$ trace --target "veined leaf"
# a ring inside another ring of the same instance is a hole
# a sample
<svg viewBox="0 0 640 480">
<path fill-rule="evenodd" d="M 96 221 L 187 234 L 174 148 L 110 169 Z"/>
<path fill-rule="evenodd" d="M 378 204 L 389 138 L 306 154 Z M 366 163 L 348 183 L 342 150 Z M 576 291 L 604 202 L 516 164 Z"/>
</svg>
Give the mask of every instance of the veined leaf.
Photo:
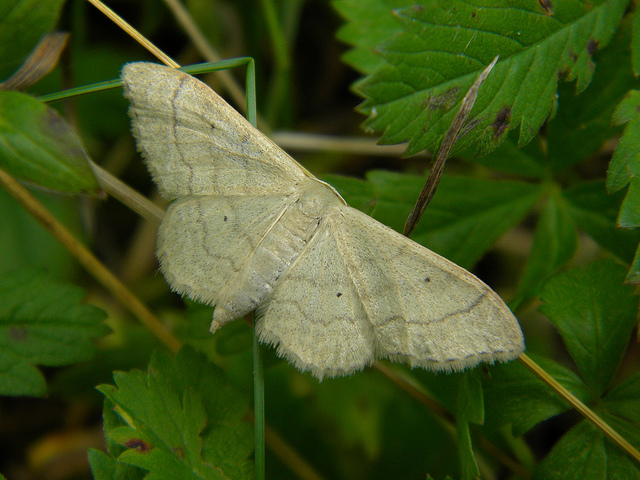
<svg viewBox="0 0 640 480">
<path fill-rule="evenodd" d="M 80 140 L 70 126 L 51 108 L 31 96 L 17 92 L 3 91 L 0 94 L 0 166 L 15 177 L 50 189 L 67 193 L 95 193 L 100 189 L 89 163 L 89 159 Z"/>
<path fill-rule="evenodd" d="M 456 429 L 458 444 L 458 453 L 461 471 L 459 478 L 463 480 L 475 480 L 480 478 L 480 472 L 473 450 L 469 426 L 469 422 L 463 419 L 458 418 L 456 421 Z"/>
<path fill-rule="evenodd" d="M 563 197 L 566 202 L 566 206 L 571 218 L 581 229 L 595 240 L 599 245 L 627 263 L 631 261 L 640 239 L 640 231 L 616 228 L 616 219 L 622 198 L 621 192 L 611 195 L 607 195 L 603 181 L 584 182 L 563 191 Z"/>
<path fill-rule="evenodd" d="M 583 478 L 617 478 L 607 475 L 607 465 L 608 449 L 613 447 L 605 442 L 603 434 L 584 420 L 573 428 L 556 444 L 551 452 L 537 467 L 533 479 L 538 480 L 544 480 L 554 478 L 570 478 L 574 479 Z"/>
<path fill-rule="evenodd" d="M 518 362 L 511 363 L 494 365 L 490 367 L 491 376 L 484 380 L 485 412 L 485 425 L 495 428 L 512 423 L 513 435 L 521 435 L 540 422 L 570 409 L 566 401 Z M 588 388 L 580 377 L 570 370 L 549 359 L 529 353 L 531 358 L 560 383 L 583 402 L 590 400 L 591 396 Z"/>
<path fill-rule="evenodd" d="M 559 191 L 554 191 L 550 197 L 538 221 L 528 261 L 519 286 L 516 298 L 510 303 L 510 307 L 515 310 L 522 301 L 538 296 L 542 284 L 556 271 L 568 262 L 574 254 L 578 245 L 578 237 L 576 228 L 569 214 L 566 204 L 561 197 Z"/>
<path fill-rule="evenodd" d="M 556 326 L 560 332 L 567 348 L 586 382 L 598 396 L 603 393 L 610 383 L 626 350 L 630 334 L 636 322 L 638 300 L 634 293 L 634 287 L 623 284 L 626 271 L 624 267 L 609 260 L 599 260 L 591 263 L 584 268 L 573 268 L 551 279 L 544 285 L 541 297 L 543 304 L 540 309 Z"/>
<path fill-rule="evenodd" d="M 555 111 L 557 84 L 560 77 L 577 82 L 577 91 L 581 92 L 589 83 L 593 74 L 592 55 L 608 43 L 628 4 L 628 0 L 554 2 L 552 11 L 546 10 L 540 2 L 502 0 L 493 2 L 490 9 L 481 0 L 465 1 L 460 0 L 444 1 L 433 0 L 425 4 L 394 11 L 405 32 L 395 36 L 377 48 L 387 63 L 358 85 L 358 90 L 366 99 L 361 110 L 369 116 L 364 125 L 367 129 L 382 133 L 380 143 L 391 144 L 409 141 L 407 155 L 434 148 L 448 128 L 457 110 L 456 106 L 477 76 L 497 53 L 502 56 L 481 88 L 468 124 L 474 127 L 460 141 L 462 147 L 480 139 L 483 151 L 488 152 L 499 145 L 509 130 L 520 127 L 520 146 L 530 141 L 543 123 Z"/>
<path fill-rule="evenodd" d="M 472 480 L 479 478 L 479 468 L 476 461 L 472 446 L 472 442 L 469 427 L 470 422 L 480 424 L 484 423 L 484 409 L 482 385 L 480 379 L 473 370 L 461 376 L 458 386 L 456 412 L 456 426 L 458 446 L 458 455 L 460 463 L 460 478 Z"/>
<path fill-rule="evenodd" d="M 607 415 L 616 418 L 611 422 L 623 422 L 615 428 L 628 440 L 637 447 L 640 447 L 640 431 L 637 427 L 640 422 L 640 374 L 636 373 L 618 385 L 614 386 L 607 394 L 604 402 L 602 406 L 606 411 Z"/>
<path fill-rule="evenodd" d="M 631 39 L 629 22 L 622 22 L 616 34 L 608 46 L 593 57 L 597 65 L 591 82 L 584 92 L 576 94 L 574 85 L 564 82 L 558 86 L 559 104 L 556 116 L 546 124 L 545 133 L 547 152 L 547 161 L 552 171 L 558 171 L 593 157 L 607 140 L 618 136 L 621 131 L 620 127 L 612 124 L 612 116 L 616 108 L 630 89 L 640 86 L 638 80 L 633 74 L 630 61 L 630 47 Z"/>
<path fill-rule="evenodd" d="M 60 366 L 89 359 L 96 353 L 92 340 L 107 333 L 109 329 L 102 323 L 106 314 L 94 306 L 77 304 L 85 294 L 79 287 L 57 284 L 43 273 L 29 269 L 4 274 L 0 280 L 0 394 L 42 396 L 46 391 L 45 379 L 34 365 Z"/>
<path fill-rule="evenodd" d="M 632 46 L 632 63 L 633 71 L 636 76 L 640 74 L 640 15 L 638 15 L 637 9 L 633 17 Z"/>
<path fill-rule="evenodd" d="M 633 284 L 640 284 L 640 245 L 637 250 L 630 269 L 626 279 L 627 282 Z"/>
<path fill-rule="evenodd" d="M 120 462 L 110 457 L 103 452 L 93 449 L 89 449 L 88 454 L 88 458 L 94 480 L 142 480 L 144 477 L 144 471 L 137 468 Z"/>
<path fill-rule="evenodd" d="M 191 348 L 183 348 L 173 361 L 166 352 L 153 355 L 147 374 L 139 371 L 114 374 L 116 386 L 104 385 L 99 388 L 115 406 L 123 422 L 105 421 L 107 438 L 125 449 L 110 447 L 111 456 L 118 455 L 117 461 L 150 471 L 146 478 L 253 479 L 253 466 L 248 458 L 252 449 L 252 425 L 243 419 L 248 407 L 248 399 L 228 382 L 220 370 Z"/>
<path fill-rule="evenodd" d="M 626 197 L 622 204 L 618 219 L 618 225 L 625 228 L 636 228 L 640 226 L 640 116 L 638 110 L 640 106 L 640 91 L 636 90 L 630 92 L 627 96 L 618 106 L 613 117 L 613 122 L 618 125 L 627 124 L 622 138 L 615 151 L 607 173 L 607 189 L 611 192 L 617 191 L 628 185 L 628 189 Z"/>
<path fill-rule="evenodd" d="M 375 52 L 375 48 L 389 38 L 402 31 L 402 26 L 392 14 L 393 9 L 408 6 L 414 4 L 409 0 L 333 0 L 333 6 L 348 22 L 336 33 L 339 39 L 354 47 L 343 56 L 344 61 L 363 74 L 370 74 L 385 63 L 383 58 Z"/>
</svg>

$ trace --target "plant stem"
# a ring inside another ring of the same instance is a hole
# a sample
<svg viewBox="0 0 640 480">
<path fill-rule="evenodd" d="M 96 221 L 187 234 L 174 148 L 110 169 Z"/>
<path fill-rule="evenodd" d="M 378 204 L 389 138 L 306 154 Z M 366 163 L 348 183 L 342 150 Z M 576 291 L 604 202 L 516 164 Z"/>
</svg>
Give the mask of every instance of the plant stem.
<svg viewBox="0 0 640 480">
<path fill-rule="evenodd" d="M 265 476 L 265 415 L 264 392 L 264 367 L 257 333 L 255 330 L 255 314 L 253 314 L 254 333 L 253 338 L 253 366 L 254 370 L 253 374 L 254 382 L 254 442 L 255 480 L 264 480 Z"/>
<path fill-rule="evenodd" d="M 640 463 L 640 453 L 625 439 L 595 413 L 553 378 L 537 364 L 525 354 L 521 354 L 517 359 L 522 363 L 533 373 L 561 396 L 569 403 L 580 413 L 589 420 L 599 429 L 613 441 L 629 454 L 633 459 Z"/>
<path fill-rule="evenodd" d="M 154 335 L 175 353 L 180 349 L 182 344 L 148 308 L 103 264 L 62 225 L 49 212 L 45 207 L 12 177 L 0 169 L 0 183 L 21 205 L 29 213 L 65 247 L 92 276 L 116 297 L 151 330 Z"/>
</svg>

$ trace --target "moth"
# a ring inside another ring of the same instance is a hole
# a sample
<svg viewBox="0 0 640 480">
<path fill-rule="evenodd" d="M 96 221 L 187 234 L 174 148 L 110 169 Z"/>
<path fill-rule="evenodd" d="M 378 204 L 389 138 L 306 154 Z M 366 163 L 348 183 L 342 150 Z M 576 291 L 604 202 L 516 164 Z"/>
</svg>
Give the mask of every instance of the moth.
<svg viewBox="0 0 640 480">
<path fill-rule="evenodd" d="M 317 179 L 248 122 L 205 84 L 183 72 L 159 65 L 139 62 L 127 64 L 122 71 L 125 96 L 129 99 L 133 134 L 148 168 L 163 197 L 172 202 L 158 230 L 157 252 L 162 272 L 174 291 L 215 306 L 211 331 L 256 310 L 255 330 L 261 342 L 276 346 L 278 354 L 319 378 L 351 374 L 380 357 L 436 371 L 456 371 L 485 362 L 514 360 L 524 349 L 523 335 L 515 317 L 497 294 L 471 273 L 348 205 L 332 186 Z"/>
</svg>

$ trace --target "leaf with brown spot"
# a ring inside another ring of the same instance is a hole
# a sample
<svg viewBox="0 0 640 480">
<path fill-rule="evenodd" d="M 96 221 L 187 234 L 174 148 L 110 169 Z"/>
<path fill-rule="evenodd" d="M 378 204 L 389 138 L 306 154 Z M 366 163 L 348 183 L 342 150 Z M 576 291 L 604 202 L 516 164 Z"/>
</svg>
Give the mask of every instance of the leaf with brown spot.
<svg viewBox="0 0 640 480">
<path fill-rule="evenodd" d="M 430 2 L 417 9 L 408 2 L 406 7 L 388 11 L 387 15 L 399 21 L 403 31 L 391 30 L 383 42 L 379 35 L 377 49 L 384 61 L 379 60 L 378 68 L 356 84 L 355 89 L 365 100 L 359 110 L 368 117 L 363 126 L 366 130 L 381 134 L 379 144 L 409 143 L 405 155 L 409 156 L 426 149 L 433 151 L 441 141 L 460 105 L 462 93 L 458 94 L 450 109 L 442 110 L 425 107 L 432 99 L 453 91 L 466 92 L 477 76 L 496 54 L 500 53 L 500 60 L 479 91 L 478 98 L 467 122 L 475 127 L 461 139 L 456 151 L 477 143 L 481 153 L 487 153 L 500 145 L 508 131 L 523 125 L 520 131 L 519 146 L 528 143 L 555 109 L 558 84 L 558 72 L 568 72 L 564 80 L 576 82 L 576 90 L 581 93 L 589 84 L 594 72 L 593 52 L 607 45 L 624 14 L 628 1 L 561 2 L 516 0 L 508 2 L 496 2 L 490 9 L 480 0 L 454 0 L 447 2 Z M 360 16 L 347 15 L 349 20 L 343 31 L 360 31 L 373 15 L 362 12 Z M 510 108 L 509 122 L 495 122 L 505 104 Z M 350 58 L 360 58 L 364 45 L 357 44 Z"/>
<path fill-rule="evenodd" d="M 504 135 L 508 131 L 509 125 L 509 121 L 511 114 L 511 109 L 508 107 L 503 107 L 498 113 L 495 118 L 495 121 L 491 124 L 494 131 L 494 137 L 498 138 Z"/>
<path fill-rule="evenodd" d="M 173 360 L 167 353 L 157 353 L 153 355 L 146 373 L 135 370 L 127 373 L 119 372 L 114 373 L 115 386 L 103 385 L 97 388 L 106 395 L 105 408 L 112 403 L 119 417 L 105 421 L 105 431 L 108 441 L 122 446 L 118 449 L 109 449 L 110 458 L 115 462 L 128 464 L 148 471 L 151 478 L 200 479 L 253 479 L 252 448 L 252 425 L 245 417 L 249 404 L 247 397 L 228 382 L 222 371 L 192 349 L 184 348 Z"/>
</svg>

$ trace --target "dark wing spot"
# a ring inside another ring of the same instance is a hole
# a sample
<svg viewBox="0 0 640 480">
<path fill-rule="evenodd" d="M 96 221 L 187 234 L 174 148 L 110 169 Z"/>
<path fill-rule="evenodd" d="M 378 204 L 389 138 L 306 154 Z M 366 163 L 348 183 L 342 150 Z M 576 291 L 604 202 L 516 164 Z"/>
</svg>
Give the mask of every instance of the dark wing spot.
<svg viewBox="0 0 640 480">
<path fill-rule="evenodd" d="M 426 283 L 430 283 L 431 280 L 430 277 L 425 277 L 424 282 Z"/>
<path fill-rule="evenodd" d="M 337 295 L 338 298 L 342 296 L 342 293 L 338 292 Z"/>
<path fill-rule="evenodd" d="M 223 221 L 226 222 L 228 221 L 228 217 L 226 215 L 223 217 Z"/>
</svg>

